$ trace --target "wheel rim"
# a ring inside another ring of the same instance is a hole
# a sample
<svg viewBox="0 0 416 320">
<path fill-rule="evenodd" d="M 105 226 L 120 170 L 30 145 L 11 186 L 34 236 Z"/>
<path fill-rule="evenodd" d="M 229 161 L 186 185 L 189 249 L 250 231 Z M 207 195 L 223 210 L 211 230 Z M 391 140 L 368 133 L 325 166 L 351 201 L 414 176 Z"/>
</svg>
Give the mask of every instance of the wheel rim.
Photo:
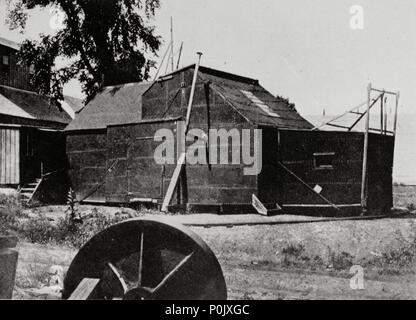
<svg viewBox="0 0 416 320">
<path fill-rule="evenodd" d="M 165 223 L 159 220 L 149 219 L 131 219 L 110 227 L 96 235 L 81 248 L 71 264 L 64 282 L 63 298 L 67 299 L 84 278 L 96 278 L 100 279 L 99 287 L 94 297 L 96 299 L 190 299 L 226 299 L 226 286 L 221 268 L 214 254 L 202 239 L 193 232 L 184 226 Z"/>
</svg>

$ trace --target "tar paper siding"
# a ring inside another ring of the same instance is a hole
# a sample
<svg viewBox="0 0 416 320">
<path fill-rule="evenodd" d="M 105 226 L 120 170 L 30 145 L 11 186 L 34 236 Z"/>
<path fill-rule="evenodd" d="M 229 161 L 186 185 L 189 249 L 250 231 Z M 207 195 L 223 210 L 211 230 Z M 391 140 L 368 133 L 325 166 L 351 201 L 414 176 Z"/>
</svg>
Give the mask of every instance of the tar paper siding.
<svg viewBox="0 0 416 320">
<path fill-rule="evenodd" d="M 243 170 L 245 166 L 241 161 L 235 164 L 231 164 L 231 148 L 229 148 L 229 162 L 225 164 L 218 163 L 210 165 L 204 164 L 187 164 L 183 174 L 184 179 L 181 187 L 186 189 L 185 200 L 181 203 L 210 205 L 229 204 L 251 204 L 252 193 L 257 193 L 257 176 L 244 175 Z M 202 129 L 207 135 L 209 129 L 223 129 L 228 131 L 232 129 L 238 130 L 241 142 L 233 146 L 239 148 L 241 156 L 243 148 L 249 148 L 253 153 L 253 129 L 256 127 L 251 124 L 214 90 L 212 85 L 198 77 L 191 114 L 189 132 L 193 129 Z M 143 113 L 143 120 L 165 117 L 185 116 L 189 97 L 191 89 L 193 70 L 187 70 L 173 75 L 171 79 L 155 84 L 145 93 L 142 99 Z M 252 142 L 241 145 L 242 129 L 250 129 Z M 204 139 L 195 132 L 194 139 Z M 207 149 L 205 152 L 208 158 L 212 150 Z M 196 141 L 187 141 L 187 147 Z"/>
<path fill-rule="evenodd" d="M 334 204 L 361 204 L 361 186 L 363 147 L 363 134 L 350 132 L 301 131 L 283 130 L 279 132 L 279 159 L 283 164 L 311 187 L 318 185 L 322 188 L 321 194 Z M 279 203 L 288 204 L 326 204 L 321 198 L 309 190 L 284 169 L 280 168 L 281 174 L 283 191 L 280 196 Z M 317 168 L 314 163 L 314 154 L 326 154 L 333 154 L 332 168 Z"/>
<path fill-rule="evenodd" d="M 95 131 L 68 132 L 66 140 L 67 155 L 69 162 L 69 175 L 72 187 L 77 193 L 78 200 L 92 193 L 87 200 L 92 201 L 105 201 L 105 178 L 107 170 L 107 137 L 106 130 L 93 130 Z"/>
</svg>

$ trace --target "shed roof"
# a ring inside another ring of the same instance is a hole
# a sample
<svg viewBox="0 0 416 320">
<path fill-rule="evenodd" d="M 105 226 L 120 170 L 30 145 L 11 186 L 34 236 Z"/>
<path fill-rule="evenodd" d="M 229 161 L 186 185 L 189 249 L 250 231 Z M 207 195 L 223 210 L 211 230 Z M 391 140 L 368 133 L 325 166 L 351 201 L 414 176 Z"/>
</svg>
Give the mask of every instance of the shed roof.
<svg viewBox="0 0 416 320">
<path fill-rule="evenodd" d="M 50 104 L 49 98 L 33 92 L 27 91 L 6 86 L 0 85 L 0 114 L 27 119 L 35 121 L 44 121 L 53 122 L 66 125 L 71 121 L 71 117 L 64 111 L 54 104 Z"/>
<path fill-rule="evenodd" d="M 260 85 L 258 80 L 221 71 L 201 66 L 198 75 L 202 80 L 210 81 L 214 90 L 227 101 L 230 106 L 232 107 L 250 122 L 260 125 L 273 126 L 281 128 L 296 129 L 310 129 L 314 126 L 301 116 L 295 109 L 282 99 L 277 98 Z M 164 76 L 162 78 L 191 68 L 195 68 L 195 64 L 191 65 Z"/>
<path fill-rule="evenodd" d="M 133 122 L 137 122 L 141 120 L 141 99 L 142 95 L 149 87 L 151 83 L 143 82 L 141 83 L 131 83 L 113 86 L 104 87 L 87 105 L 76 113 L 75 118 L 67 127 L 65 131 L 105 129 L 109 125 L 125 124 Z"/>
<path fill-rule="evenodd" d="M 64 98 L 65 102 L 70 106 L 75 113 L 80 111 L 83 107 L 84 106 L 83 103 L 82 99 L 81 99 L 74 97 L 65 95 Z"/>
<path fill-rule="evenodd" d="M 15 50 L 19 50 L 19 44 L 13 41 L 0 37 L 0 45 L 1 45 L 11 48 Z"/>
</svg>

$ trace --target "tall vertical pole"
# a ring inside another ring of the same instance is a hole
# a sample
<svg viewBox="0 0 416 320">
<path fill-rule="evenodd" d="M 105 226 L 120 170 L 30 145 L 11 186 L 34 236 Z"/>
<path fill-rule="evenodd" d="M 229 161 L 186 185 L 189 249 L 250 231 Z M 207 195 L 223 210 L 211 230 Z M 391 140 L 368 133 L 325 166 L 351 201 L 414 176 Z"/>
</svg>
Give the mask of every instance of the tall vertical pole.
<svg viewBox="0 0 416 320">
<path fill-rule="evenodd" d="M 189 125 L 192 107 L 194 96 L 196 85 L 200 63 L 201 58 L 202 54 L 201 52 L 197 52 L 197 56 L 198 56 L 197 62 L 195 66 L 195 69 L 192 83 L 190 96 L 188 104 L 186 117 L 185 128 L 185 134 L 186 132 L 187 134 Z"/>
<path fill-rule="evenodd" d="M 364 138 L 363 159 L 362 175 L 361 194 L 361 200 L 362 214 L 365 214 L 367 211 L 367 180 L 368 153 L 369 133 L 370 112 L 371 96 L 371 83 L 368 84 L 367 91 L 367 110 L 366 115 L 365 134 Z"/>
<path fill-rule="evenodd" d="M 171 63 L 172 73 L 174 70 L 174 54 L 173 49 L 174 51 L 173 33 L 173 19 L 171 16 L 171 25 L 170 29 L 171 33 Z"/>
<path fill-rule="evenodd" d="M 394 125 L 393 130 L 394 136 L 396 136 L 397 122 L 398 112 L 398 108 L 399 102 L 400 92 L 397 92 L 396 95 L 396 103 L 395 108 L 394 121 Z"/>
<path fill-rule="evenodd" d="M 380 133 L 383 134 L 384 132 L 384 101 L 384 92 L 383 92 L 381 97 L 380 104 Z"/>
<path fill-rule="evenodd" d="M 179 67 L 180 61 L 182 53 L 183 46 L 183 42 L 181 42 L 181 45 L 179 51 L 177 63 L 176 68 L 177 70 Z"/>
<path fill-rule="evenodd" d="M 387 110 L 388 108 L 386 107 L 387 97 L 385 97 L 384 100 L 384 130 L 385 134 L 387 134 L 388 126 L 388 114 Z"/>
</svg>

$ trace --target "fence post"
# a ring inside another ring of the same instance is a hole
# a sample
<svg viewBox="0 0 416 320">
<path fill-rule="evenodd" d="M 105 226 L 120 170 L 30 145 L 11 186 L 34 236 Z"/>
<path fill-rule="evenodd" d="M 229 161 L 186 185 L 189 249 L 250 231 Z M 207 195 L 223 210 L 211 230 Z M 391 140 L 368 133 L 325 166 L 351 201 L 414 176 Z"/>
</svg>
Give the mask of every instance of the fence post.
<svg viewBox="0 0 416 320">
<path fill-rule="evenodd" d="M 18 256 L 18 252 L 14 249 L 17 244 L 17 237 L 8 237 L 0 236 L 0 299 L 12 299 L 14 285 L 15 279 Z"/>
</svg>

